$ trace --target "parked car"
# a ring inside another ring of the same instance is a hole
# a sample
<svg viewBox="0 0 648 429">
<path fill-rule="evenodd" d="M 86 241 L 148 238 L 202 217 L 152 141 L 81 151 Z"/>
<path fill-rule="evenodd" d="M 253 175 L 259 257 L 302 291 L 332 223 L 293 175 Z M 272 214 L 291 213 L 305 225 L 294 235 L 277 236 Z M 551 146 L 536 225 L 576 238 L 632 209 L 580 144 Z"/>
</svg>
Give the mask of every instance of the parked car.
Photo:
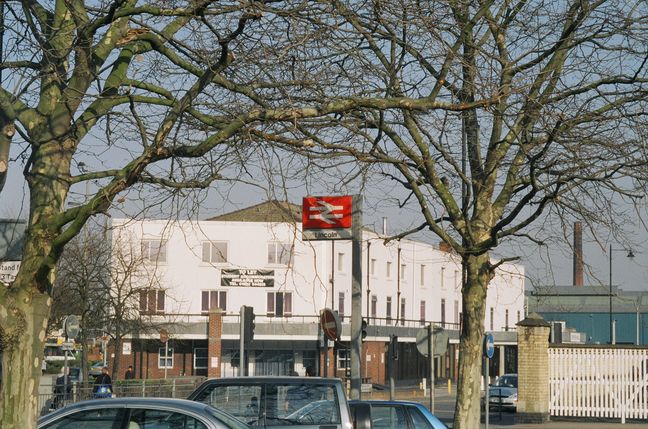
<svg viewBox="0 0 648 429">
<path fill-rule="evenodd" d="M 93 377 L 94 378 L 100 375 L 101 375 L 104 365 L 101 361 L 94 364 L 89 368 L 88 373 L 89 377 Z"/>
<path fill-rule="evenodd" d="M 426 407 L 419 403 L 407 401 L 385 401 L 377 400 L 359 401 L 353 400 L 348 402 L 352 410 L 357 407 L 363 404 L 369 404 L 371 408 L 371 420 L 373 429 L 448 429 L 446 425 L 430 412 Z"/>
<path fill-rule="evenodd" d="M 290 426 L 296 429 L 318 428 L 325 427 L 329 429 L 361 429 L 370 428 L 369 414 L 361 412 L 369 407 L 364 403 L 352 414 L 349 408 L 341 379 L 313 377 L 296 377 L 256 376 L 254 377 L 236 377 L 212 379 L 206 381 L 190 394 L 188 399 L 206 403 L 226 412 L 255 427 L 274 428 Z"/>
<path fill-rule="evenodd" d="M 501 407 L 508 410 L 516 411 L 517 403 L 518 374 L 505 374 L 498 377 L 495 383 L 489 386 L 489 403 L 490 407 Z"/>
<path fill-rule="evenodd" d="M 205 404 L 179 399 L 157 398 L 119 398 L 115 399 L 103 399 L 86 401 L 67 406 L 40 418 L 37 425 L 37 429 L 74 429 L 79 428 L 108 429 L 117 428 L 140 429 L 150 428 L 161 429 L 250 429 L 247 425 L 234 417 Z"/>
</svg>

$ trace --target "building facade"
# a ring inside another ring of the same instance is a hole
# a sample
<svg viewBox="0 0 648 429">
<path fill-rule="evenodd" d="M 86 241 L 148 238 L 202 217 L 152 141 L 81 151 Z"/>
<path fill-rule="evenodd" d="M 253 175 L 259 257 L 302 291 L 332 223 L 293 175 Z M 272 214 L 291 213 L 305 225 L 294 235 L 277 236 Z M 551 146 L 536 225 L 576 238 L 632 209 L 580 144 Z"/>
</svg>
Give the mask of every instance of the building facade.
<svg viewBox="0 0 648 429">
<path fill-rule="evenodd" d="M 281 375 L 296 372 L 303 375 L 308 366 L 321 375 L 344 376 L 349 365 L 351 298 L 351 243 L 347 241 L 301 241 L 300 207 L 270 202 L 204 221 L 185 221 L 112 219 L 113 247 L 137 243 L 146 262 L 160 279 L 158 289 L 141 291 L 139 307 L 141 313 L 163 324 L 169 339 L 165 346 L 158 332 L 143 332 L 130 336 L 120 347 L 120 368 L 133 364 L 137 377 L 150 378 L 166 375 L 239 375 L 239 308 L 244 305 L 254 307 L 256 328 L 253 342 L 249 346 L 249 373 Z M 415 342 L 416 334 L 430 322 L 449 331 L 451 341 L 447 353 L 436 360 L 436 378 L 456 377 L 457 346 L 462 313 L 460 259 L 447 248 L 407 239 L 385 242 L 385 235 L 364 229 L 362 236 L 362 317 L 368 322 L 367 337 L 363 344 L 362 378 L 375 383 L 385 384 L 386 346 L 392 333 L 399 338 L 399 359 L 396 366 L 397 379 L 414 381 L 428 376 L 426 359 L 418 353 Z M 485 329 L 494 332 L 500 351 L 493 363 L 493 373 L 511 372 L 516 363 L 515 335 L 513 326 L 524 317 L 524 271 L 521 265 L 502 264 L 488 289 Z M 330 308 L 338 312 L 343 326 L 341 342 L 328 344 L 323 340 L 318 323 L 320 310 Z M 214 356 L 211 333 L 218 330 L 220 355 Z M 221 309 L 217 316 L 209 311 L 215 308 Z"/>
</svg>

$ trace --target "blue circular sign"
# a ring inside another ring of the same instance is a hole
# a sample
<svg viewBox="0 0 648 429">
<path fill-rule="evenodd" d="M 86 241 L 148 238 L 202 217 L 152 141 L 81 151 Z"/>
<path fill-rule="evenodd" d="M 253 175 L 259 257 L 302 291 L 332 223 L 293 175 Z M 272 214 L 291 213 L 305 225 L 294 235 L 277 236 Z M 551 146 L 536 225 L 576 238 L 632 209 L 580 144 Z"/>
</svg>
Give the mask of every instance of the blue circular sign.
<svg viewBox="0 0 648 429">
<path fill-rule="evenodd" d="M 494 355 L 495 348 L 494 343 L 494 338 L 492 334 L 490 333 L 486 333 L 484 339 L 484 353 L 488 359 L 492 358 Z"/>
</svg>

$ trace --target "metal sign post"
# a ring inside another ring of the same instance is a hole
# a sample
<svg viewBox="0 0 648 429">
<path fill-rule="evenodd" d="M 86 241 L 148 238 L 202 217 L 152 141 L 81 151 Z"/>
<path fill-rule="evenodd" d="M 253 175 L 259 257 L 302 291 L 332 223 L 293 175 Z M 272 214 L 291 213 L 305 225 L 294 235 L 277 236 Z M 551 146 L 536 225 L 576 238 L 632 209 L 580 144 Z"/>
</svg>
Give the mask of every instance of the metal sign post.
<svg viewBox="0 0 648 429">
<path fill-rule="evenodd" d="M 244 316 L 245 306 L 240 306 L 240 343 L 239 362 L 239 366 L 240 370 L 239 372 L 240 376 L 247 376 L 247 368 L 245 356 L 245 337 L 244 320 Z"/>
<path fill-rule="evenodd" d="M 489 366 L 490 360 L 494 355 L 494 336 L 490 333 L 486 333 L 484 337 L 483 350 L 484 355 L 485 371 L 485 429 L 489 429 L 489 413 L 490 409 L 489 388 Z"/>
<path fill-rule="evenodd" d="M 362 233 L 362 203 L 361 196 L 355 195 L 352 201 L 352 279 L 352 293 L 351 338 L 351 399 L 361 399 L 361 356 L 362 340 L 361 336 L 362 314 L 362 272 L 361 255 Z"/>
<path fill-rule="evenodd" d="M 427 328 L 428 338 L 428 354 L 430 373 L 430 388 L 430 410 L 433 414 L 435 410 L 435 394 L 434 390 L 435 382 L 434 352 L 434 344 L 433 331 L 432 324 L 428 324 Z"/>
</svg>

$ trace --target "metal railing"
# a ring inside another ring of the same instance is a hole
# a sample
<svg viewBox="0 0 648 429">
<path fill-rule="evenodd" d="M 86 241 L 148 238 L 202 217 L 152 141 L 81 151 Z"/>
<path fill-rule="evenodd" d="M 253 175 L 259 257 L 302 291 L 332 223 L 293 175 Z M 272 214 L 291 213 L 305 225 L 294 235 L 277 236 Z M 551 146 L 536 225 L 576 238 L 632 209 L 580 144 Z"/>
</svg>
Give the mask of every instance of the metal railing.
<svg viewBox="0 0 648 429">
<path fill-rule="evenodd" d="M 148 397 L 185 398 L 206 378 L 202 377 L 181 377 L 165 379 L 119 381 L 113 384 L 112 394 L 117 397 Z M 39 394 L 38 400 L 39 410 L 42 415 L 69 404 L 85 400 L 93 399 L 96 388 L 90 384 L 80 384 L 76 383 L 72 385 L 67 394 L 64 393 L 63 389 L 54 387 L 51 393 Z"/>
</svg>

